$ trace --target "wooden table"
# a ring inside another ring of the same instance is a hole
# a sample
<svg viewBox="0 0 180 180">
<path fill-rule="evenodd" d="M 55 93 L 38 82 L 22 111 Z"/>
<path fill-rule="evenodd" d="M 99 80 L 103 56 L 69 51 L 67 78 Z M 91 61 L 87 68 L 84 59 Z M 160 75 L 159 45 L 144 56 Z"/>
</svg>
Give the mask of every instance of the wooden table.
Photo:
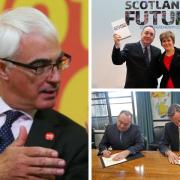
<svg viewBox="0 0 180 180">
<path fill-rule="evenodd" d="M 131 180 L 144 180 L 148 179 L 155 180 L 180 180 L 180 165 L 173 165 L 169 163 L 167 158 L 160 154 L 160 152 L 156 151 L 142 151 L 142 154 L 144 154 L 144 157 L 130 161 L 120 164 L 114 165 L 109 167 L 103 168 L 100 160 L 98 156 L 97 157 L 97 152 L 96 150 L 92 150 L 92 180 L 112 180 L 116 179 Z M 112 152 L 116 154 L 117 151 Z"/>
</svg>

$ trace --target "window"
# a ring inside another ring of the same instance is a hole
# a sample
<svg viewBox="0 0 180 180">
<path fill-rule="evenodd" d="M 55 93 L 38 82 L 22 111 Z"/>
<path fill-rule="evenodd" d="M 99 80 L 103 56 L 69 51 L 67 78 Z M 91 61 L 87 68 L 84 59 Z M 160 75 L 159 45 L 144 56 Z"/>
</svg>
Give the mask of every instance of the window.
<svg viewBox="0 0 180 180">
<path fill-rule="evenodd" d="M 120 91 L 109 91 L 107 92 L 93 92 L 92 95 L 92 128 L 99 129 L 97 130 L 105 129 L 105 128 L 108 124 L 112 124 L 116 122 L 116 119 L 120 112 L 120 111 L 124 110 L 128 110 L 132 113 L 134 114 L 133 96 L 132 92 L 128 91 L 124 92 Z"/>
</svg>

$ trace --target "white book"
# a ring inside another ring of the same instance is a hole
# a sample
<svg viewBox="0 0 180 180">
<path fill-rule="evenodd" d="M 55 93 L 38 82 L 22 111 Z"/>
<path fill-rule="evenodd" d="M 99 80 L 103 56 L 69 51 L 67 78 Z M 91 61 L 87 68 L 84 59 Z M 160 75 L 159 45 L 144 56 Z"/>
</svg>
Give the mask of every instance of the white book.
<svg viewBox="0 0 180 180">
<path fill-rule="evenodd" d="M 114 21 L 111 23 L 113 28 L 113 32 L 121 36 L 121 39 L 123 39 L 127 38 L 131 36 L 131 34 L 127 25 L 125 21 L 125 19 L 122 19 Z"/>
<path fill-rule="evenodd" d="M 125 159 L 117 160 L 113 160 L 113 157 L 117 155 L 118 153 L 115 154 L 111 155 L 109 158 L 103 157 L 102 158 L 105 168 L 106 167 L 117 164 L 122 163 L 128 160 L 124 158 Z"/>
</svg>

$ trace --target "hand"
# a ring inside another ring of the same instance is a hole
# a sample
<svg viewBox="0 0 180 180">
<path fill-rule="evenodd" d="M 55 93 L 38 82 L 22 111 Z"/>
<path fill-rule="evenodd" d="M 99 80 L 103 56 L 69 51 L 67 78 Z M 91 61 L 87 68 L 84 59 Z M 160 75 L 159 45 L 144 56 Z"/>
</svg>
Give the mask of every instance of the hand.
<svg viewBox="0 0 180 180">
<path fill-rule="evenodd" d="M 33 179 L 37 180 L 44 179 L 55 179 L 55 175 L 63 175 L 64 173 L 65 162 L 63 159 L 59 159 L 58 156 L 58 152 L 52 149 L 45 148 L 41 147 L 24 147 L 27 137 L 27 133 L 25 127 L 21 127 L 19 135 L 17 139 L 9 146 L 8 146 L 4 152 L 0 154 L 0 178 L 1 180 L 5 180 L 30 179 L 34 180 Z"/>
<path fill-rule="evenodd" d="M 172 164 L 177 164 L 177 163 L 179 159 L 179 158 L 176 154 L 169 150 L 169 151 L 166 152 L 166 154 L 168 157 L 169 162 Z"/>
<path fill-rule="evenodd" d="M 125 150 L 119 153 L 115 156 L 114 156 L 112 160 L 116 161 L 126 158 L 130 153 L 130 151 L 129 150 Z"/>
<path fill-rule="evenodd" d="M 121 36 L 117 34 L 114 34 L 113 37 L 116 48 L 120 48 L 120 42 Z"/>
<path fill-rule="evenodd" d="M 103 151 L 102 152 L 104 157 L 109 158 L 111 155 L 111 151 L 105 150 Z"/>
</svg>

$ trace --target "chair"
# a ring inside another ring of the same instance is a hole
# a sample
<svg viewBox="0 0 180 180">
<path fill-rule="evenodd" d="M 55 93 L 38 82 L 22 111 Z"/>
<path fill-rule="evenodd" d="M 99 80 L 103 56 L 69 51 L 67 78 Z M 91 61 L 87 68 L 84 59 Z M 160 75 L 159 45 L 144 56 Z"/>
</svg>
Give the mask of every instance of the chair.
<svg viewBox="0 0 180 180">
<path fill-rule="evenodd" d="M 97 130 L 94 128 L 92 128 L 92 141 L 91 146 L 92 144 L 92 149 L 95 149 L 99 147 L 99 143 L 100 143 L 104 134 L 104 131 L 106 130 Z"/>
<path fill-rule="evenodd" d="M 96 149 L 95 140 L 95 130 L 96 129 L 92 128 L 92 149 Z"/>
<path fill-rule="evenodd" d="M 153 131 L 154 141 L 149 144 L 149 150 L 156 150 L 154 151 L 158 150 L 159 146 L 159 143 L 162 137 L 163 137 L 164 131 L 164 126 L 157 126 L 153 128 Z"/>
<path fill-rule="evenodd" d="M 99 145 L 99 143 L 100 143 L 103 137 L 104 133 L 105 132 L 101 133 L 103 132 L 97 132 L 99 133 L 95 133 L 95 145 L 98 149 Z"/>
<path fill-rule="evenodd" d="M 147 148 L 147 137 L 146 137 L 142 135 L 144 143 L 144 150 L 148 149 Z"/>
</svg>

